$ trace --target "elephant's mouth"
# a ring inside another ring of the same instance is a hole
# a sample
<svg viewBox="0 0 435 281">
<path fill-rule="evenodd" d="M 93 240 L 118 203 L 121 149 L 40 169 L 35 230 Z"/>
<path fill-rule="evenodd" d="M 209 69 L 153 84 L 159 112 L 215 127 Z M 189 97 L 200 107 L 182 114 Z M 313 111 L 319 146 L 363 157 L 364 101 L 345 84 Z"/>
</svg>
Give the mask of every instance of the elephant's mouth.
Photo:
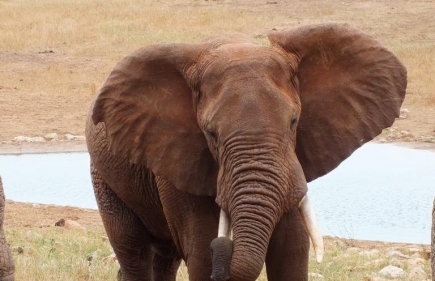
<svg viewBox="0 0 435 281">
<path fill-rule="evenodd" d="M 324 251 L 323 238 L 319 227 L 317 221 L 313 207 L 306 194 L 299 203 L 299 211 L 305 223 L 306 228 L 312 242 L 316 257 L 316 260 L 319 264 L 323 259 Z M 215 240 L 221 239 L 219 240 L 225 239 L 231 242 L 231 224 L 230 219 L 228 215 L 225 211 L 221 209 L 219 223 L 218 236 Z M 213 268 L 213 272 L 224 272 L 229 273 L 229 268 L 224 268 L 216 269 L 218 268 Z M 227 280 L 228 276 L 227 275 L 222 277 L 212 276 L 213 280 Z M 231 253 L 226 253 L 226 255 L 231 255 Z M 213 267 L 216 265 L 213 262 Z M 214 251 L 212 255 L 215 255 Z"/>
</svg>

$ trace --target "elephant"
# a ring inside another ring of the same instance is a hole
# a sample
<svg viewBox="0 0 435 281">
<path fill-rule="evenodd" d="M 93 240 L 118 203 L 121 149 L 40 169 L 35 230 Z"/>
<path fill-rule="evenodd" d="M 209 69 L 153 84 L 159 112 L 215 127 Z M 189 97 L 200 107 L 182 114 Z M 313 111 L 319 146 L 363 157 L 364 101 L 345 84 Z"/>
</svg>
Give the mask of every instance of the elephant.
<svg viewBox="0 0 435 281">
<path fill-rule="evenodd" d="M 330 172 L 359 147 L 372 139 L 392 124 L 397 116 L 406 93 L 407 79 L 406 69 L 399 59 L 369 35 L 347 24 L 326 23 L 271 31 L 268 35 L 270 43 L 267 47 L 245 35 L 236 33 L 211 36 L 198 43 L 164 43 L 145 46 L 123 58 L 113 69 L 92 103 L 86 124 L 86 139 L 91 161 L 90 168 L 95 197 L 108 237 L 120 264 L 119 278 L 123 280 L 175 280 L 178 266 L 184 259 L 190 281 L 215 280 L 256 281 L 265 263 L 268 280 L 308 280 L 310 237 L 313 243 L 317 262 L 323 258 L 323 242 L 312 205 L 307 196 L 307 183 Z"/>
<path fill-rule="evenodd" d="M 432 223 L 431 242 L 431 258 L 432 276 L 432 281 L 435 281 L 435 198 L 433 202 L 432 219 Z"/>
<path fill-rule="evenodd" d="M 0 281 L 14 281 L 14 276 L 15 268 L 13 258 L 7 242 L 5 236 L 3 226 L 4 219 L 5 199 L 4 191 L 3 186 L 2 179 L 0 176 Z"/>
</svg>

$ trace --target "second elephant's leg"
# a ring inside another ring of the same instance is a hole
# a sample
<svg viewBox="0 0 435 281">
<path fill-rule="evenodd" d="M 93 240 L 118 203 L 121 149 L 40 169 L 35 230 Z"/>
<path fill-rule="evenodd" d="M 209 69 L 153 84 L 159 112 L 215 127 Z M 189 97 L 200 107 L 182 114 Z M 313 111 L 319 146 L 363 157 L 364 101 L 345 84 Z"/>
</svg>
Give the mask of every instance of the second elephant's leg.
<svg viewBox="0 0 435 281">
<path fill-rule="evenodd" d="M 15 267 L 11 251 L 10 252 L 9 246 L 6 240 L 3 228 L 4 217 L 5 207 L 5 199 L 1 176 L 0 176 L 0 281 L 14 281 L 14 275 Z"/>
<path fill-rule="evenodd" d="M 92 167 L 91 174 L 96 198 L 104 226 L 109 239 L 121 267 L 121 272 L 120 276 L 122 281 L 153 281 L 152 277 L 153 263 L 153 253 L 150 241 L 150 236 L 139 218 L 126 206 L 103 180 L 96 169 Z"/>
<path fill-rule="evenodd" d="M 309 237 L 302 219 L 296 207 L 293 210 L 283 216 L 275 228 L 270 241 L 266 258 L 266 265 L 268 280 L 279 281 L 304 281 L 308 280 L 308 269 L 309 247 Z"/>
<path fill-rule="evenodd" d="M 431 240 L 432 238 L 431 245 L 431 256 L 432 274 L 432 281 L 435 281 L 435 198 L 433 202 L 432 219 L 432 227 Z"/>
</svg>

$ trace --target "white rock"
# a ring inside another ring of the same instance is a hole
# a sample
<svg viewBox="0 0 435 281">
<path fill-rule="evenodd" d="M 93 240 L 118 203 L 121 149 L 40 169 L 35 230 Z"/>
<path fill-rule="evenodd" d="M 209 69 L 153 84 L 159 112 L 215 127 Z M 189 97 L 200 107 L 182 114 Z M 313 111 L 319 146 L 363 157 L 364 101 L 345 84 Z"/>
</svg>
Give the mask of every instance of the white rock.
<svg viewBox="0 0 435 281">
<path fill-rule="evenodd" d="M 324 278 L 323 275 L 322 275 L 318 273 L 310 273 L 308 274 L 310 278 L 311 277 L 319 279 L 323 279 Z"/>
<path fill-rule="evenodd" d="M 65 133 L 65 137 L 68 141 L 79 140 L 85 140 L 85 136 L 78 135 L 66 134 Z"/>
<path fill-rule="evenodd" d="M 425 251 L 423 250 L 425 249 L 417 248 L 408 248 L 407 251 L 414 253 L 417 253 Z"/>
<path fill-rule="evenodd" d="M 112 254 L 104 258 L 103 261 L 109 263 L 116 262 L 117 260 L 116 254 L 112 253 Z"/>
<path fill-rule="evenodd" d="M 44 138 L 48 141 L 53 141 L 58 140 L 59 137 L 57 133 L 50 133 L 44 136 Z"/>
<path fill-rule="evenodd" d="M 398 251 L 392 250 L 390 251 L 388 251 L 386 255 L 388 257 L 399 257 L 409 259 L 410 257 Z"/>
<path fill-rule="evenodd" d="M 404 108 L 400 109 L 400 114 L 399 118 L 402 119 L 406 119 L 408 116 L 410 111 L 408 109 Z"/>
<path fill-rule="evenodd" d="M 14 138 L 13 141 L 18 142 L 24 142 L 26 139 L 26 137 L 22 136 L 18 136 Z"/>
<path fill-rule="evenodd" d="M 372 257 L 379 254 L 379 250 L 375 249 L 374 249 L 370 251 L 361 251 L 359 254 L 359 256 L 368 257 Z"/>
<path fill-rule="evenodd" d="M 14 138 L 13 141 L 18 142 L 45 142 L 45 139 L 41 137 L 32 137 L 22 136 L 18 136 Z"/>
<path fill-rule="evenodd" d="M 396 278 L 401 278 L 405 276 L 405 274 L 404 270 L 398 267 L 389 265 L 385 267 L 379 271 L 379 275 L 383 277 L 391 278 L 395 279 Z"/>
<path fill-rule="evenodd" d="M 403 137 L 413 137 L 413 136 L 410 132 L 403 130 L 405 131 L 402 131 L 400 132 Z"/>
<path fill-rule="evenodd" d="M 30 140 L 30 142 L 45 142 L 46 140 L 42 137 L 31 137 Z"/>
<path fill-rule="evenodd" d="M 86 228 L 84 227 L 79 223 L 75 221 L 71 220 L 65 220 L 65 226 L 64 224 L 65 229 L 73 229 L 82 230 L 86 230 Z"/>
</svg>

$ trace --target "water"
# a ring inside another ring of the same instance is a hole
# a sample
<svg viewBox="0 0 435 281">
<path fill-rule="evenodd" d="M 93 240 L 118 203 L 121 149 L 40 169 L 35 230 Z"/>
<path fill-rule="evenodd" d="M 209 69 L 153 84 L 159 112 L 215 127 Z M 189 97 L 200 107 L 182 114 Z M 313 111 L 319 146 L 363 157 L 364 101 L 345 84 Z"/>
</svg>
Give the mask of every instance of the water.
<svg viewBox="0 0 435 281">
<path fill-rule="evenodd" d="M 430 244 L 430 236 L 432 201 L 435 195 L 435 153 L 422 150 L 410 149 L 387 144 L 365 144 L 331 173 L 309 184 L 309 195 L 314 205 L 323 234 L 358 239 Z M 17 201 L 74 206 L 97 209 L 92 189 L 89 171 L 89 157 L 87 153 L 63 153 L 65 154 L 0 155 L 0 175 L 2 176 L 7 198 Z"/>
<path fill-rule="evenodd" d="M 80 207 L 97 209 L 97 205 L 95 200 L 91 183 L 89 163 L 90 159 L 88 153 L 61 153 L 59 154 L 35 154 L 13 155 L 0 155 L 0 174 L 3 180 L 6 198 L 15 201 L 74 206 Z"/>
</svg>

